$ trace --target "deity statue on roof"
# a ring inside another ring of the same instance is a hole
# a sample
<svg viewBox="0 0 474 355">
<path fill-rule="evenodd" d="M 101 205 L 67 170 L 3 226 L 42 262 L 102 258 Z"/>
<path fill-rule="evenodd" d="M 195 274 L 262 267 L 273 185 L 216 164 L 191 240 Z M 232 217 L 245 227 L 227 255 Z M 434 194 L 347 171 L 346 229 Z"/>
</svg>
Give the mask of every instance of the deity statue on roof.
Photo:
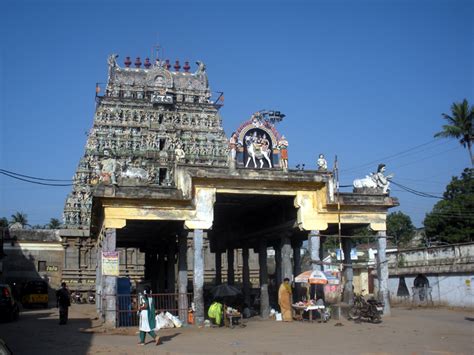
<svg viewBox="0 0 474 355">
<path fill-rule="evenodd" d="M 288 168 L 288 142 L 285 137 L 286 136 L 282 136 L 280 140 L 278 141 L 278 145 L 277 145 L 280 152 L 281 165 L 284 170 L 287 170 Z"/>
<path fill-rule="evenodd" d="M 385 164 L 379 164 L 376 173 L 372 173 L 364 178 L 362 179 L 356 179 L 353 183 L 354 189 L 361 189 L 368 188 L 382 190 L 382 193 L 386 194 L 390 190 L 389 185 L 390 187 L 390 181 L 393 177 L 393 174 L 385 176 L 385 172 L 386 168 Z"/>
<path fill-rule="evenodd" d="M 111 80 L 113 70 L 117 67 L 117 63 L 116 60 L 118 57 L 118 55 L 116 54 L 110 54 L 107 61 L 108 65 L 108 82 L 112 81 Z"/>
<path fill-rule="evenodd" d="M 238 142 L 238 137 L 236 132 L 233 132 L 229 140 L 229 147 L 232 161 L 234 161 L 236 159 L 236 155 Z"/>
<path fill-rule="evenodd" d="M 317 164 L 318 170 L 323 171 L 327 171 L 327 162 L 323 154 L 320 154 L 318 159 L 317 160 Z"/>
</svg>

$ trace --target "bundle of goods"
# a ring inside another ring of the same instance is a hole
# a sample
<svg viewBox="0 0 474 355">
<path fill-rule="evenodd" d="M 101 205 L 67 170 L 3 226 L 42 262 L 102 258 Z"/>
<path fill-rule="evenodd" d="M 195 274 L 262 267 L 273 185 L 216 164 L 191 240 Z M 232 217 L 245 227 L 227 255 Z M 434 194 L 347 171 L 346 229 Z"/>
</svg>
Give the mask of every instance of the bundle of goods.
<svg viewBox="0 0 474 355">
<path fill-rule="evenodd" d="M 157 330 L 161 329 L 174 328 L 174 327 L 179 328 L 182 326 L 182 322 L 180 321 L 178 317 L 175 316 L 168 312 L 164 313 L 164 312 L 159 313 L 161 314 L 156 315 L 155 319 L 156 321 L 156 325 L 155 329 Z"/>
<path fill-rule="evenodd" d="M 235 316 L 239 316 L 240 314 L 240 312 L 238 310 L 231 307 L 227 307 L 226 309 L 226 313 L 229 315 Z"/>
</svg>

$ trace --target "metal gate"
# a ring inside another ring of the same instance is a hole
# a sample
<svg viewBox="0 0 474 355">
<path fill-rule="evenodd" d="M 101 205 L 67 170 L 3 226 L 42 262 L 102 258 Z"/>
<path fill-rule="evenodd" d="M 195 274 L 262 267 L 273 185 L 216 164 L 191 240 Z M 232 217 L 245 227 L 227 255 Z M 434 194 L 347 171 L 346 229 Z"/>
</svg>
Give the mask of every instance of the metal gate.
<svg viewBox="0 0 474 355">
<path fill-rule="evenodd" d="M 138 294 L 130 294 L 126 295 L 117 295 L 117 327 L 127 327 L 138 326 L 139 322 L 138 309 Z M 150 295 L 153 299 L 157 314 L 163 312 L 168 312 L 174 315 L 178 316 L 181 310 L 186 315 L 189 309 L 179 309 L 179 293 L 167 293 L 165 294 L 152 294 Z M 186 293 L 189 308 L 191 306 L 192 298 L 192 293 Z"/>
</svg>

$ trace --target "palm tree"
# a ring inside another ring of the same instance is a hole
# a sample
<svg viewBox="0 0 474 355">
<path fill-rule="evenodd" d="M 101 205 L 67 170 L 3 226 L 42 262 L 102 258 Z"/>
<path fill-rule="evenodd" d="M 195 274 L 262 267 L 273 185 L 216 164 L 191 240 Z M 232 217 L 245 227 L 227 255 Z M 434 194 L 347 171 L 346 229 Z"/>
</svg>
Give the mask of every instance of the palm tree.
<svg viewBox="0 0 474 355">
<path fill-rule="evenodd" d="M 5 217 L 1 217 L 0 220 L 0 227 L 8 227 L 9 224 L 7 218 Z"/>
<path fill-rule="evenodd" d="M 463 102 L 457 103 L 453 103 L 451 107 L 451 116 L 443 112 L 442 117 L 448 121 L 449 124 L 443 125 L 443 131 L 435 134 L 434 137 L 440 137 L 455 138 L 459 140 L 463 147 L 467 147 L 471 161 L 471 165 L 474 165 L 474 161 L 471 148 L 472 148 L 472 143 L 474 139 L 473 123 L 474 115 L 474 106 L 469 107 L 468 100 L 464 98 Z"/>
<path fill-rule="evenodd" d="M 55 218 L 51 218 L 49 223 L 47 225 L 48 228 L 51 229 L 59 229 L 59 228 L 61 224 L 59 220 Z"/>
<path fill-rule="evenodd" d="M 12 221 L 11 219 L 11 223 L 18 223 L 23 227 L 27 225 L 29 225 L 28 222 L 27 216 L 25 213 L 21 212 L 17 212 L 13 215 L 11 215 Z"/>
</svg>

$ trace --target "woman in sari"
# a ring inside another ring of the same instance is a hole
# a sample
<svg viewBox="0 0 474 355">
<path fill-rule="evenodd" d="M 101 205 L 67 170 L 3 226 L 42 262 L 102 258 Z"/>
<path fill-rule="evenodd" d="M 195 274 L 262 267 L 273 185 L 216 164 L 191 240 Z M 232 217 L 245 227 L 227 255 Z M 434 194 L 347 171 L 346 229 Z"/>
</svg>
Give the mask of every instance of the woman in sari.
<svg viewBox="0 0 474 355">
<path fill-rule="evenodd" d="M 282 315 L 283 321 L 287 321 L 289 322 L 293 320 L 292 313 L 292 301 L 291 303 L 292 296 L 292 292 L 291 287 L 289 283 L 289 278 L 285 278 L 283 282 L 280 286 L 278 293 L 278 301 Z"/>
<path fill-rule="evenodd" d="M 139 295 L 139 311 L 140 309 L 139 318 L 139 334 L 140 340 L 139 345 L 145 345 L 145 338 L 147 333 L 155 340 L 155 344 L 158 345 L 160 338 L 154 333 L 155 325 L 156 327 L 155 318 L 155 309 L 153 299 L 151 296 L 151 290 L 149 287 L 145 287 L 144 293 Z"/>
</svg>

